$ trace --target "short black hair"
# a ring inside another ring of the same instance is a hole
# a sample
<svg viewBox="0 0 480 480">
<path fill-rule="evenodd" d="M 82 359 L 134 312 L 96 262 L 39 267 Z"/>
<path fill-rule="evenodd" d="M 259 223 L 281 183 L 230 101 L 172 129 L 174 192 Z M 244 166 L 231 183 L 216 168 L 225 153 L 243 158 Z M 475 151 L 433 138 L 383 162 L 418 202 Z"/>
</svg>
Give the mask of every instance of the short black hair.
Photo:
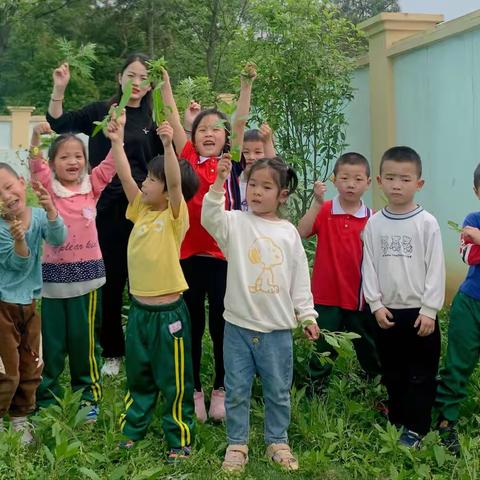
<svg viewBox="0 0 480 480">
<path fill-rule="evenodd" d="M 0 162 L 0 170 L 5 170 L 11 174 L 17 179 L 21 178 L 20 177 L 10 164 L 2 162 Z"/>
<path fill-rule="evenodd" d="M 182 193 L 185 200 L 186 201 L 190 200 L 198 190 L 200 183 L 198 176 L 191 165 L 187 160 L 181 159 L 183 160 L 179 160 L 179 164 L 181 175 L 181 183 Z M 148 165 L 148 172 L 155 178 L 164 182 L 166 192 L 167 187 L 164 164 L 164 155 L 157 155 L 152 159 Z"/>
<path fill-rule="evenodd" d="M 480 187 L 480 164 L 478 164 L 474 172 L 474 186 L 477 191 Z"/>
<path fill-rule="evenodd" d="M 348 152 L 341 155 L 337 160 L 334 166 L 333 172 L 336 177 L 339 167 L 343 165 L 360 165 L 365 167 L 367 177 L 370 178 L 370 166 L 367 159 L 362 154 L 355 152 Z"/>
<path fill-rule="evenodd" d="M 250 129 L 246 131 L 245 130 L 243 141 L 243 143 L 247 142 L 258 141 L 263 141 L 263 140 L 260 134 L 260 130 L 258 129 Z"/>
<path fill-rule="evenodd" d="M 381 159 L 380 166 L 380 175 L 382 172 L 383 165 L 385 161 L 392 161 L 402 163 L 413 163 L 416 167 L 418 179 L 422 177 L 422 163 L 421 159 L 419 155 L 415 150 L 410 147 L 406 146 L 396 146 L 387 150 L 383 155 Z"/>
</svg>

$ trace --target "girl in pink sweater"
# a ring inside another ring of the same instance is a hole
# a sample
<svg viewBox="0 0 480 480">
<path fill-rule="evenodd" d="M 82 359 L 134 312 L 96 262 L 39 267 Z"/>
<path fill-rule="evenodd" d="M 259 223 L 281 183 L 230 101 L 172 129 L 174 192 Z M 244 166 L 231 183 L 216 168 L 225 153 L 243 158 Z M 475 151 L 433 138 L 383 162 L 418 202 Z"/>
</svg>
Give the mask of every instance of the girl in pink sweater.
<svg viewBox="0 0 480 480">
<path fill-rule="evenodd" d="M 39 182 L 48 190 L 68 229 L 68 237 L 61 247 L 45 246 L 42 265 L 43 281 L 41 314 L 44 360 L 43 380 L 37 393 L 37 403 L 41 408 L 55 402 L 55 397 L 62 397 L 59 377 L 64 369 L 65 355 L 69 356 L 72 391 L 82 390 L 82 403 L 89 406 L 86 416 L 87 422 L 95 422 L 99 413 L 98 402 L 102 395 L 100 379 L 100 351 L 96 339 L 101 320 L 100 315 L 100 288 L 105 282 L 105 270 L 99 245 L 95 221 L 96 213 L 96 204 L 103 190 L 111 181 L 115 173 L 114 161 L 110 154 L 89 174 L 84 143 L 73 134 L 62 134 L 55 139 L 49 150 L 49 162 L 45 161 L 38 146 L 41 134 L 52 133 L 48 123 L 41 123 L 35 126 L 32 137 L 29 162 L 32 180 Z"/>
</svg>

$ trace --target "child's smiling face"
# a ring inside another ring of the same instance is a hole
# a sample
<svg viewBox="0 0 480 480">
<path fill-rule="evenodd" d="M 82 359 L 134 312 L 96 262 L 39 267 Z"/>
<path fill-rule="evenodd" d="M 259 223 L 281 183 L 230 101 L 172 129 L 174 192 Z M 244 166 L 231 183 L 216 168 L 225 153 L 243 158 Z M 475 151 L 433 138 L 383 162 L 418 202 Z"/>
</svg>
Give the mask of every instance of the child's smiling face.
<svg viewBox="0 0 480 480">
<path fill-rule="evenodd" d="M 53 160 L 53 169 L 58 180 L 64 185 L 75 185 L 81 181 L 86 171 L 86 161 L 84 153 L 84 148 L 80 139 L 72 138 L 60 144 Z"/>
<path fill-rule="evenodd" d="M 200 156 L 209 157 L 219 156 L 222 152 L 226 141 L 226 134 L 225 129 L 222 124 L 222 121 L 217 114 L 210 114 L 212 115 L 207 115 L 201 119 L 195 132 L 194 144 L 197 152 Z"/>
<path fill-rule="evenodd" d="M 21 217 L 25 211 L 26 207 L 26 185 L 24 179 L 21 177 L 17 177 L 8 170 L 4 168 L 0 168 L 0 198 L 2 209 L 2 216 L 7 217 Z"/>
</svg>

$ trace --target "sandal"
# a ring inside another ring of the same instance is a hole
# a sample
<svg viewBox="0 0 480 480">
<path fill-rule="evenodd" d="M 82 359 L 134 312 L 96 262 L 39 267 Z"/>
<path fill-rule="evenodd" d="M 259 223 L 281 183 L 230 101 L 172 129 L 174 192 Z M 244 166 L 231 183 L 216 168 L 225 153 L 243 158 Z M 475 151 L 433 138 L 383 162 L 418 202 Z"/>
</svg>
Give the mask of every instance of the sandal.
<svg viewBox="0 0 480 480">
<path fill-rule="evenodd" d="M 191 453 L 191 449 L 190 445 L 182 448 L 171 448 L 168 453 L 167 458 L 167 463 L 170 464 L 176 464 L 180 462 L 189 458 L 190 458 Z"/>
<path fill-rule="evenodd" d="M 297 459 L 294 457 L 288 444 L 270 444 L 267 448 L 266 452 L 266 456 L 274 462 L 279 464 L 283 468 L 287 470 L 295 471 L 299 469 L 299 465 Z"/>
<path fill-rule="evenodd" d="M 242 472 L 248 462 L 248 445 L 228 445 L 222 465 L 222 470 L 229 472 Z"/>
</svg>

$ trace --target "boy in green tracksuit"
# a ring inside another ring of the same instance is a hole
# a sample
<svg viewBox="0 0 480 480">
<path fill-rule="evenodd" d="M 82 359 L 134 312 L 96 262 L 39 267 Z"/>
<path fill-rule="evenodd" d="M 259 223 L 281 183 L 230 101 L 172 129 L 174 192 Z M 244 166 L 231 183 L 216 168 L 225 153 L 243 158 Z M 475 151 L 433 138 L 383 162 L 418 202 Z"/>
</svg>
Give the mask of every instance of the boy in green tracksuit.
<svg viewBox="0 0 480 480">
<path fill-rule="evenodd" d="M 129 241 L 127 254 L 130 291 L 132 298 L 126 333 L 126 354 L 127 392 L 125 399 L 125 410 L 120 419 L 122 432 L 128 439 L 119 445 L 124 448 L 132 447 L 134 442 L 143 438 L 153 415 L 158 394 L 162 393 L 164 404 L 162 423 L 169 450 L 167 461 L 174 462 L 189 456 L 194 423 L 193 388 L 191 349 L 190 318 L 181 294 L 188 288 L 179 263 L 180 246 L 189 225 L 187 207 L 182 192 L 182 186 L 186 199 L 191 198 L 198 185 L 198 180 L 188 164 L 182 163 L 182 173 L 172 145 L 173 131 L 168 123 L 163 123 L 157 131 L 164 145 L 165 157 L 156 157 L 148 164 L 148 174 L 140 190 L 131 174 L 129 163 L 123 148 L 123 131 L 126 117 L 124 112 L 121 117 L 111 122 L 107 134 L 110 138 L 117 171 L 129 203 L 126 215 L 134 224 Z"/>
<path fill-rule="evenodd" d="M 440 372 L 441 380 L 437 389 L 436 406 L 440 414 L 437 427 L 446 446 L 454 453 L 458 453 L 460 449 L 456 429 L 456 425 L 459 415 L 460 405 L 467 395 L 467 386 L 469 378 L 477 364 L 480 356 L 480 212 L 473 212 L 466 217 L 463 224 L 460 253 L 464 262 L 470 266 L 466 278 L 460 287 L 452 303 L 448 333 L 448 347 L 444 366 Z M 480 163 L 474 171 L 474 191 L 476 196 L 480 198 Z"/>
</svg>

